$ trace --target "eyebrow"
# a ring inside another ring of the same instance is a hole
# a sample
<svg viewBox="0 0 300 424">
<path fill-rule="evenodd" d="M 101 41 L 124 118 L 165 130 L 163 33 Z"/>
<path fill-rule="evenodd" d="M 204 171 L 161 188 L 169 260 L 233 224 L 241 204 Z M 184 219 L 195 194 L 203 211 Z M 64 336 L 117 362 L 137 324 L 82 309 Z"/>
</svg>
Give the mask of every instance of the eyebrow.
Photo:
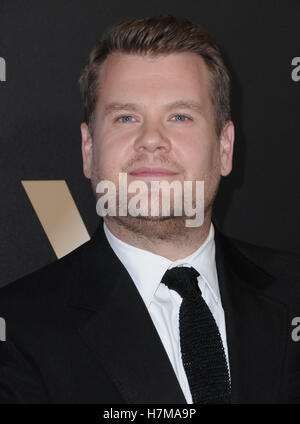
<svg viewBox="0 0 300 424">
<path fill-rule="evenodd" d="M 170 110 L 176 108 L 188 109 L 193 110 L 201 114 L 203 109 L 201 104 L 196 101 L 192 100 L 176 100 L 176 101 L 166 104 L 163 106 L 166 110 Z M 141 107 L 137 104 L 133 103 L 123 103 L 115 102 L 109 104 L 105 106 L 104 111 L 104 115 L 106 116 L 113 112 L 123 110 L 138 111 Z"/>
</svg>

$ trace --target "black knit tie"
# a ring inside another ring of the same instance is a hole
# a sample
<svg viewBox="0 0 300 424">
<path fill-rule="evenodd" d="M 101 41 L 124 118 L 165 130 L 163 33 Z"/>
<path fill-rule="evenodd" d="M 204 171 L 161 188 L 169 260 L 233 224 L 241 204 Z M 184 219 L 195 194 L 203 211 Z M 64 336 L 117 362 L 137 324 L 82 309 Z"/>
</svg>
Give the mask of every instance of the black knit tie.
<svg viewBox="0 0 300 424">
<path fill-rule="evenodd" d="M 182 360 L 189 384 L 190 390 L 192 395 L 193 403 L 199 404 L 224 403 L 230 403 L 230 398 L 231 392 L 229 374 L 222 341 L 217 325 L 209 308 L 204 300 L 200 289 L 198 285 L 197 278 L 200 274 L 193 268 L 185 267 L 177 267 L 167 270 L 162 279 L 162 282 L 171 289 L 176 290 L 183 299 L 180 307 L 179 316 L 180 340 Z"/>
</svg>

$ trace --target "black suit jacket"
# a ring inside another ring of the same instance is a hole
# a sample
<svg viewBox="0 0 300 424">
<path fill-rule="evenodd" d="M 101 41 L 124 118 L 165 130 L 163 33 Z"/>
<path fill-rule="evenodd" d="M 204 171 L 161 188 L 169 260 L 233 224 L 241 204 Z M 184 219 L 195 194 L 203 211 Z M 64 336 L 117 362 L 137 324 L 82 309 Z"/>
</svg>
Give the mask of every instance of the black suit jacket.
<svg viewBox="0 0 300 424">
<path fill-rule="evenodd" d="M 185 404 L 185 399 L 161 341 L 145 305 L 127 271 L 114 253 L 106 239 L 101 218 L 99 226 L 91 240 L 61 259 L 0 289 L 0 317 L 5 318 L 7 340 L 0 342 L 0 402 L 43 403 L 134 403 Z M 224 308 L 231 375 L 233 403 L 271 403 L 300 402 L 300 343 L 292 340 L 292 319 L 300 315 L 300 281 L 299 260 L 297 256 L 231 239 L 220 232 L 215 224 L 216 261 L 222 304 Z"/>
</svg>

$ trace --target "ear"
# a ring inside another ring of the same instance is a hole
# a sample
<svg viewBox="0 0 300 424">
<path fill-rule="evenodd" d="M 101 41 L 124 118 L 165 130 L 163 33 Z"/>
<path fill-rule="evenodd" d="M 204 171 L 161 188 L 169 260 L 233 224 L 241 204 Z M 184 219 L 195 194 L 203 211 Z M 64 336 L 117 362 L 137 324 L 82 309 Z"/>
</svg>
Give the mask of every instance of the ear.
<svg viewBox="0 0 300 424">
<path fill-rule="evenodd" d="M 220 138 L 220 145 L 221 173 L 222 176 L 226 176 L 230 173 L 232 169 L 232 165 L 234 145 L 234 125 L 232 121 L 227 121 L 222 130 Z"/>
<path fill-rule="evenodd" d="M 86 123 L 82 123 L 80 127 L 81 128 L 82 146 L 81 145 L 83 164 L 83 172 L 86 178 L 91 178 L 92 162 L 92 137 L 89 130 L 88 126 Z"/>
</svg>

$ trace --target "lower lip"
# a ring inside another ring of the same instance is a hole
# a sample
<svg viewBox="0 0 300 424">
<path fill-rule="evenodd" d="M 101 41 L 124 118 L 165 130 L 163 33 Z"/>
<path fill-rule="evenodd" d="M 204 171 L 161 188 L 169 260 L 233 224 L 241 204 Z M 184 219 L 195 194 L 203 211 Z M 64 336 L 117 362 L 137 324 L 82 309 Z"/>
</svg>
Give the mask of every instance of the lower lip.
<svg viewBox="0 0 300 424">
<path fill-rule="evenodd" d="M 165 173 L 159 172 L 155 173 L 147 172 L 144 172 L 140 173 L 130 173 L 131 176 L 144 177 L 154 177 L 158 176 L 162 177 L 178 175 L 179 174 L 173 173 Z"/>
<path fill-rule="evenodd" d="M 149 172 L 142 172 L 139 174 L 129 174 L 133 177 L 145 178 L 162 177 L 170 177 L 179 174 L 166 174 L 162 172 L 155 172 L 157 173 Z"/>
</svg>

